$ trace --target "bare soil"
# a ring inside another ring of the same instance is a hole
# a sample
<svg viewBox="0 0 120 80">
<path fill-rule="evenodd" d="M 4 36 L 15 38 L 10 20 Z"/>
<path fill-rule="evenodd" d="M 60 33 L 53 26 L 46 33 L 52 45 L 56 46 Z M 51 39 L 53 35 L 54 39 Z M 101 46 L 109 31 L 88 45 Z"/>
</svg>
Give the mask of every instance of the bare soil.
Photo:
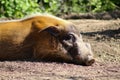
<svg viewBox="0 0 120 80">
<path fill-rule="evenodd" d="M 72 22 L 76 24 L 78 29 L 80 30 L 84 40 L 85 41 L 90 43 L 95 56 L 96 62 L 91 66 L 86 66 L 71 64 L 66 63 L 48 62 L 40 62 L 22 61 L 0 61 L 0 80 L 120 80 L 120 28 L 120 20 L 89 20 L 84 19 L 80 20 L 69 20 Z"/>
</svg>

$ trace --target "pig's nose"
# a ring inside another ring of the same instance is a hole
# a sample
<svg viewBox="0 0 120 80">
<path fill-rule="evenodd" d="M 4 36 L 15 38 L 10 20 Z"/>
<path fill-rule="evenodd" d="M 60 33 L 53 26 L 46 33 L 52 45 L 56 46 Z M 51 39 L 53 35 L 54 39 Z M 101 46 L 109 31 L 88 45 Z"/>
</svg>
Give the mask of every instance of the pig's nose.
<svg viewBox="0 0 120 80">
<path fill-rule="evenodd" d="M 86 61 L 85 65 L 89 66 L 93 64 L 95 61 L 95 59 L 90 59 L 92 60 Z"/>
</svg>

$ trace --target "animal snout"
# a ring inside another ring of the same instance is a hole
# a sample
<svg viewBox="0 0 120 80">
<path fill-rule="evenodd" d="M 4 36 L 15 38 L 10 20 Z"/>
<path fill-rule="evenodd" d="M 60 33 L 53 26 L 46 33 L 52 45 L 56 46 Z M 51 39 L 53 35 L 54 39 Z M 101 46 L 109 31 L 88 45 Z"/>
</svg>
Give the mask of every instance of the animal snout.
<svg viewBox="0 0 120 80">
<path fill-rule="evenodd" d="M 91 59 L 91 60 L 86 61 L 85 65 L 89 66 L 93 64 L 95 61 L 95 59 Z"/>
</svg>

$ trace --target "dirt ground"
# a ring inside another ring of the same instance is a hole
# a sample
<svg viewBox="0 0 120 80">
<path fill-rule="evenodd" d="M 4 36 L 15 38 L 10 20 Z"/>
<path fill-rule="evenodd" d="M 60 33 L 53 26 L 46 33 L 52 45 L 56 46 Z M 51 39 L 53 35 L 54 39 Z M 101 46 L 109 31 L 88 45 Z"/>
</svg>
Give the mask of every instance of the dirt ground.
<svg viewBox="0 0 120 80">
<path fill-rule="evenodd" d="M 84 19 L 86 20 L 69 20 L 72 22 L 76 24 L 78 29 L 80 30 L 83 36 L 84 41 L 89 42 L 91 45 L 95 56 L 96 62 L 91 66 L 85 66 L 72 64 L 64 63 L 50 62 L 52 63 L 44 62 L 39 62 L 21 61 L 6 61 L 0 62 L 0 80 L 120 80 L 120 28 L 120 20 L 88 20 Z"/>
</svg>

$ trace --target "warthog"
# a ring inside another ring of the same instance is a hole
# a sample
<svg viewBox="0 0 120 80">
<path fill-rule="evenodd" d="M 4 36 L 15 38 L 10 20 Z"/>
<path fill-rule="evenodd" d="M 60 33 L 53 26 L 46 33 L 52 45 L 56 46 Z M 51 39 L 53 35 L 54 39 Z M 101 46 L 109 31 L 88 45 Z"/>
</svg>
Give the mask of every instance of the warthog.
<svg viewBox="0 0 120 80">
<path fill-rule="evenodd" d="M 93 64 L 95 60 L 94 60 L 92 51 L 91 50 L 90 44 L 88 43 L 83 42 L 82 38 L 80 34 L 77 29 L 76 29 L 74 24 L 66 20 L 61 19 L 51 15 L 46 15 L 42 14 L 40 15 L 36 15 L 29 17 L 23 19 L 17 20 L 6 21 L 0 22 L 0 60 L 12 60 L 27 59 L 31 59 L 47 61 L 53 61 L 72 62 L 78 64 L 82 64 L 89 65 Z"/>
</svg>

